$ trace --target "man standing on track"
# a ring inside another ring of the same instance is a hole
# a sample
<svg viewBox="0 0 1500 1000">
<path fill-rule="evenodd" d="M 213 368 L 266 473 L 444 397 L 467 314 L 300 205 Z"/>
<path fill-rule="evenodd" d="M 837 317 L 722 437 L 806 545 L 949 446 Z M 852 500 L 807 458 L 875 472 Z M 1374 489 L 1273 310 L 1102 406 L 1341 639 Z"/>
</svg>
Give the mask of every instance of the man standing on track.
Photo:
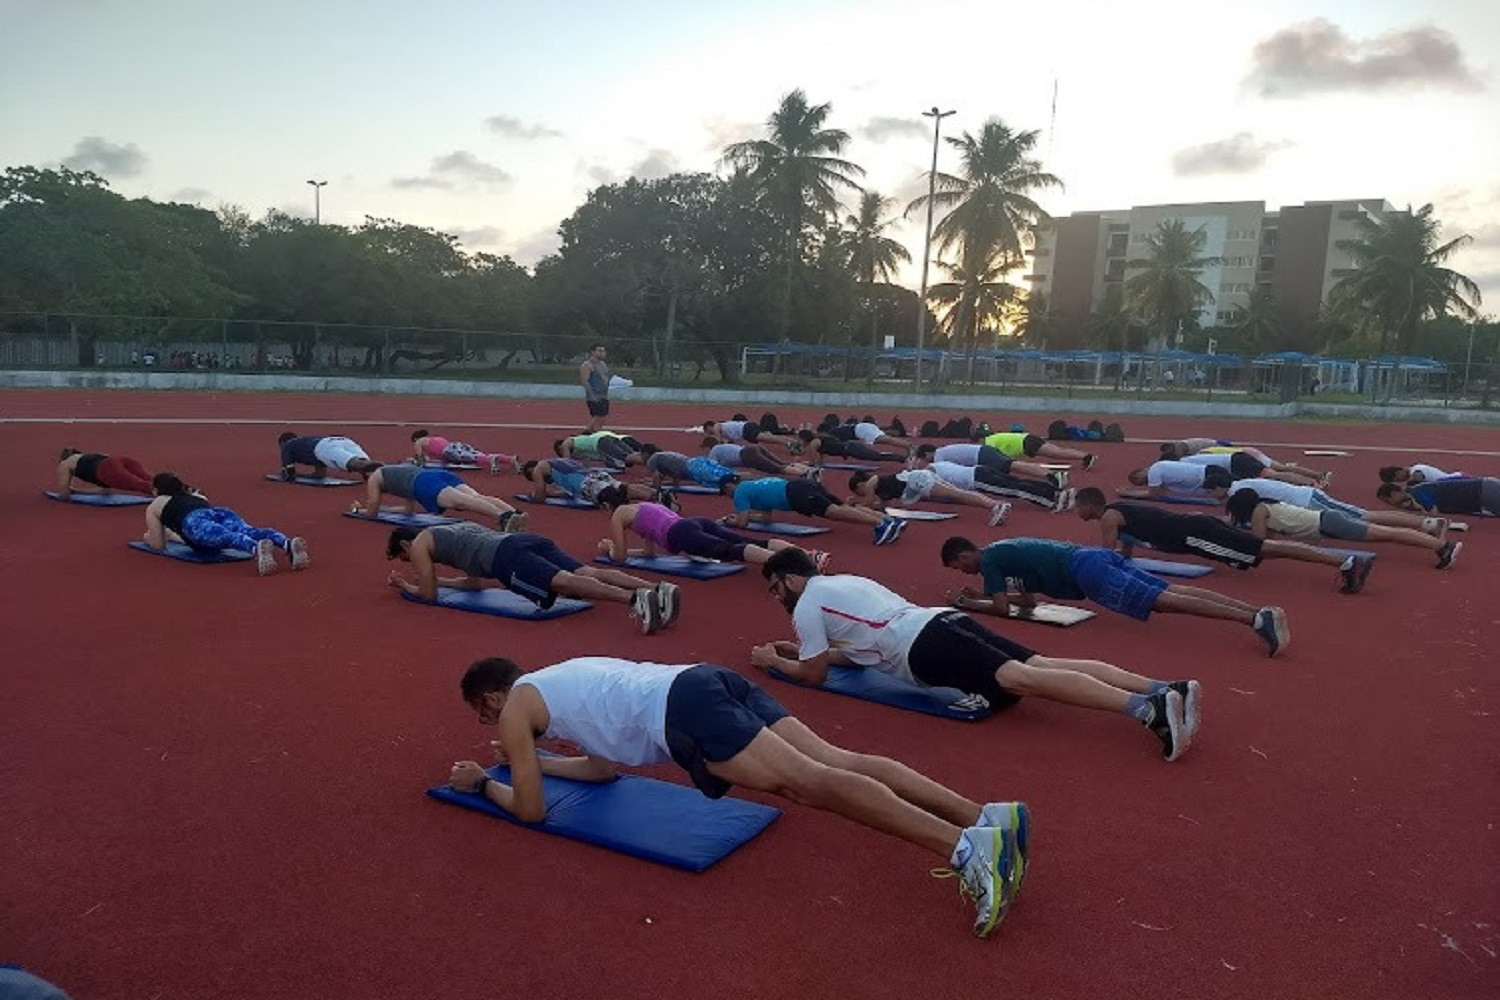
<svg viewBox="0 0 1500 1000">
<path fill-rule="evenodd" d="M 593 434 L 603 429 L 606 417 L 610 414 L 610 402 L 608 396 L 611 371 L 605 360 L 606 348 L 603 343 L 593 344 L 579 371 L 580 381 L 583 387 L 589 419 L 586 425 L 586 433 Z"/>
</svg>

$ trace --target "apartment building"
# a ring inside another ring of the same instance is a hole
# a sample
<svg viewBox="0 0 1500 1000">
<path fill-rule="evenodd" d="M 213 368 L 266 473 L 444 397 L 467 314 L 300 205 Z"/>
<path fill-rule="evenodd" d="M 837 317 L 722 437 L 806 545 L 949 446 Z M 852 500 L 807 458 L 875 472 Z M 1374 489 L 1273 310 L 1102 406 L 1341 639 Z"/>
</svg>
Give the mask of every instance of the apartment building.
<svg viewBox="0 0 1500 1000">
<path fill-rule="evenodd" d="M 1139 206 L 1126 209 L 1072 213 L 1039 229 L 1028 281 L 1033 291 L 1044 293 L 1059 337 L 1070 347 L 1083 344 L 1085 318 L 1100 305 L 1108 288 L 1132 276 L 1127 261 L 1146 256 L 1146 241 L 1162 222 L 1177 219 L 1206 235 L 1202 256 L 1219 259 L 1198 277 L 1214 293 L 1197 315 L 1200 327 L 1230 326 L 1249 303 L 1250 293 L 1259 285 L 1275 292 L 1286 326 L 1292 331 L 1314 323 L 1335 282 L 1352 272 L 1353 262 L 1338 242 L 1358 237 L 1358 218 L 1392 212 L 1392 206 L 1381 198 L 1338 201 L 1314 201 L 1269 212 L 1261 201 Z"/>
</svg>

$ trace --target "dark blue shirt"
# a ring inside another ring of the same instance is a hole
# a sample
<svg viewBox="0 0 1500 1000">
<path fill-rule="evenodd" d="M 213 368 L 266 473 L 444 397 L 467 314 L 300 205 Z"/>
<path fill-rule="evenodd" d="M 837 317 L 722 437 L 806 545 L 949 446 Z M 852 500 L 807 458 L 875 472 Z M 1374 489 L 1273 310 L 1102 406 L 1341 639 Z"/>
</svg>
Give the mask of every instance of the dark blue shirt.
<svg viewBox="0 0 1500 1000">
<path fill-rule="evenodd" d="M 305 436 L 291 439 L 281 446 L 280 453 L 282 466 L 297 464 L 313 466 L 325 466 L 317 457 L 315 451 L 316 445 L 322 440 L 322 436 Z"/>
</svg>

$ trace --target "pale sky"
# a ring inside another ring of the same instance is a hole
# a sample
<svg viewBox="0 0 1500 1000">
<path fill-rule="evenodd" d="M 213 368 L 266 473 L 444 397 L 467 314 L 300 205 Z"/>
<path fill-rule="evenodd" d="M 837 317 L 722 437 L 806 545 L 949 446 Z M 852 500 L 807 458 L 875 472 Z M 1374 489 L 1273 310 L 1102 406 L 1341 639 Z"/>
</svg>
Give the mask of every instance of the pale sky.
<svg viewBox="0 0 1500 1000">
<path fill-rule="evenodd" d="M 923 108 L 956 109 L 944 131 L 977 130 L 989 116 L 1040 133 L 1039 154 L 1068 187 L 1041 199 L 1051 213 L 1205 200 L 1263 200 L 1271 207 L 1313 200 L 1383 197 L 1399 206 L 1434 202 L 1448 233 L 1476 239 L 1454 262 L 1485 289 L 1484 311 L 1500 315 L 1500 4 L 1490 0 L 1330 0 L 1318 6 L 1284 0 L 1006 3 L 999 0 L 762 0 L 515 3 L 497 0 L 0 0 L 0 165 L 66 164 L 99 171 L 124 195 L 313 214 L 309 179 L 324 180 L 322 218 L 347 225 L 379 216 L 456 232 L 468 248 L 508 253 L 528 266 L 556 245 L 556 227 L 598 182 L 715 168 L 723 144 L 754 135 L 784 92 L 797 87 L 833 107 L 831 123 L 854 136 L 846 156 L 867 168 L 866 184 L 904 202 L 921 191 L 932 142 Z M 920 256 L 920 220 L 894 231 Z M 1059 85 L 1055 131 L 1049 122 L 1054 81 Z"/>
</svg>

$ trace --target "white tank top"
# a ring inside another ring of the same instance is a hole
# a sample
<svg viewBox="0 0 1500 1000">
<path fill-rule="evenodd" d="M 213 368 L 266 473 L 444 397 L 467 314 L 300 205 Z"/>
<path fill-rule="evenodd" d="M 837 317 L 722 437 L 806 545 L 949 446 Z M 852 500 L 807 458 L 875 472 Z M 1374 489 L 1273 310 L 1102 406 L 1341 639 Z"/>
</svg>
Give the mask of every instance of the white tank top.
<svg viewBox="0 0 1500 1000">
<path fill-rule="evenodd" d="M 522 676 L 514 686 L 531 685 L 541 695 L 551 718 L 543 738 L 564 739 L 574 744 L 584 753 L 627 765 L 648 765 L 671 760 L 664 731 L 669 689 L 679 674 L 693 666 L 646 663 L 599 656 L 573 658 Z"/>
</svg>

